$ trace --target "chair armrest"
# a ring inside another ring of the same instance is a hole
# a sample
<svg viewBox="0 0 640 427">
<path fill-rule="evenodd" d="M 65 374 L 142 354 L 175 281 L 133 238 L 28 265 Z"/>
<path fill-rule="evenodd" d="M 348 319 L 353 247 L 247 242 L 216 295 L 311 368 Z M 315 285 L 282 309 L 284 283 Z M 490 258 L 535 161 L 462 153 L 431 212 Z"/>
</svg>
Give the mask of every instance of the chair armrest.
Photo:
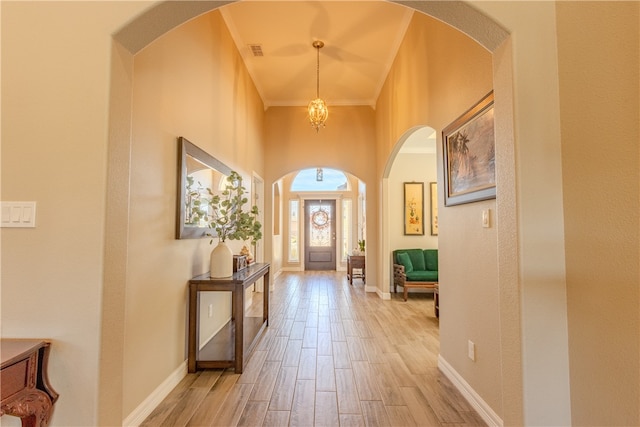
<svg viewBox="0 0 640 427">
<path fill-rule="evenodd" d="M 404 286 L 406 279 L 405 269 L 404 265 L 394 263 L 393 266 L 394 282 L 394 286 L 401 285 L 399 286 Z"/>
</svg>

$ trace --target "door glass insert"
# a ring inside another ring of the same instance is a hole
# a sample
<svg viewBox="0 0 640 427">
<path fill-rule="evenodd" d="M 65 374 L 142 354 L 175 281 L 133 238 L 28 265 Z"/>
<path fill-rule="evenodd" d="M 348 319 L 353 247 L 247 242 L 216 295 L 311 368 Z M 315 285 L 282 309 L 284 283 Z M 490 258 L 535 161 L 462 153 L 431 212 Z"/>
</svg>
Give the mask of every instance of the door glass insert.
<svg viewBox="0 0 640 427">
<path fill-rule="evenodd" d="M 332 206 L 327 204 L 327 205 L 318 204 L 313 206 L 309 209 L 309 218 L 308 216 L 310 235 L 310 246 L 317 247 L 328 247 L 332 246 L 331 225 L 333 215 Z"/>
</svg>

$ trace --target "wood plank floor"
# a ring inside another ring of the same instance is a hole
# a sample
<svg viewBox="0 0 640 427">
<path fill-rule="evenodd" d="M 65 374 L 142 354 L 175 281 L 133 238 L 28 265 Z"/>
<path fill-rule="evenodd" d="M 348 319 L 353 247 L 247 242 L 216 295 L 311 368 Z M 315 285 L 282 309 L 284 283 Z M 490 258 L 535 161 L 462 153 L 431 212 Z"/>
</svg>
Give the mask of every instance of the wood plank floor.
<svg viewBox="0 0 640 427">
<path fill-rule="evenodd" d="M 353 287 L 348 284 L 345 273 L 332 272 L 283 273 L 275 279 L 270 306 L 270 324 L 251 355 L 242 375 L 236 375 L 232 369 L 203 371 L 188 375 L 148 417 L 142 426 L 439 426 L 482 426 L 486 425 L 437 367 L 439 348 L 438 319 L 434 318 L 433 297 L 427 294 L 412 294 L 406 303 L 400 293 L 392 295 L 391 301 L 383 301 L 374 293 L 365 293 L 361 280 L 354 280 Z"/>
</svg>

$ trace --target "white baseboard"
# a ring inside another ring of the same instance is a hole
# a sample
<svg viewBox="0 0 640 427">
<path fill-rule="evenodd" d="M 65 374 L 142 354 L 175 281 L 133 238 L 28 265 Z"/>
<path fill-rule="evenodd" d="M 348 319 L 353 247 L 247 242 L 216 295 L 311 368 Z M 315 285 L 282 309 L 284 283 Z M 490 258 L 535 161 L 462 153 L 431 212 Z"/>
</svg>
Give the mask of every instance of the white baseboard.
<svg viewBox="0 0 640 427">
<path fill-rule="evenodd" d="M 123 422 L 122 425 L 126 427 L 136 427 L 140 425 L 162 401 L 179 383 L 187 374 L 187 361 L 185 360 L 182 364 L 163 381 L 141 404 L 128 415 Z"/>
<path fill-rule="evenodd" d="M 439 355 L 438 360 L 438 367 L 442 372 L 452 383 L 478 413 L 485 422 L 490 426 L 503 427 L 503 421 L 492 409 L 475 391 L 454 368 Z"/>
</svg>

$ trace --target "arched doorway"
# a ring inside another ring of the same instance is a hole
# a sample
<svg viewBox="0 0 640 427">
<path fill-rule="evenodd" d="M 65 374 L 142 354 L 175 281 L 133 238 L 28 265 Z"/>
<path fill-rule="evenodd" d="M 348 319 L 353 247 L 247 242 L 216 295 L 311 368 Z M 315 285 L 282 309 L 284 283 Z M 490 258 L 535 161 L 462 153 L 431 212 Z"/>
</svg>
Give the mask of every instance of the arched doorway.
<svg viewBox="0 0 640 427">
<path fill-rule="evenodd" d="M 384 210 L 383 216 L 389 219 L 382 222 L 382 252 L 389 254 L 395 249 L 406 248 L 438 248 L 438 235 L 432 228 L 432 213 L 437 212 L 437 207 L 430 198 L 430 184 L 438 181 L 436 150 L 436 130 L 430 127 L 424 126 L 409 129 L 396 144 L 392 153 L 387 161 L 382 179 L 382 185 L 383 199 L 388 201 L 381 206 Z M 406 182 L 420 182 L 424 183 L 423 204 L 423 220 L 424 234 L 418 235 L 406 235 L 403 231 L 403 218 L 399 216 L 403 212 L 396 208 L 403 203 L 402 196 L 402 185 Z M 390 261 L 387 266 L 383 266 L 383 274 L 391 276 Z M 389 281 L 389 288 L 384 290 L 387 295 L 391 290 L 392 281 Z"/>
<path fill-rule="evenodd" d="M 366 184 L 356 177 L 347 172 L 327 167 L 315 167 L 288 173 L 273 184 L 282 196 L 282 202 L 274 203 L 274 219 L 281 218 L 282 237 L 273 240 L 274 259 L 282 259 L 282 269 L 293 271 L 324 269 L 344 271 L 347 256 L 359 241 L 366 239 Z M 315 265 L 314 260 L 329 261 L 328 265 Z M 315 237 L 311 236 L 315 233 L 319 234 Z"/>
<path fill-rule="evenodd" d="M 509 56 L 511 51 L 508 47 L 498 51 L 498 46 L 506 37 L 506 33 L 496 24 L 469 6 L 463 3 L 454 3 L 454 16 L 469 16 L 469 21 L 459 22 L 448 15 L 451 11 L 441 5 L 427 4 L 420 4 L 416 6 L 422 11 L 440 18 L 447 22 L 456 21 L 454 25 L 465 30 L 474 36 L 489 49 L 503 55 Z M 115 38 L 133 53 L 145 46 L 147 43 L 135 37 L 135 33 L 142 34 L 151 34 L 149 41 L 178 23 L 185 22 L 188 16 L 194 16 L 203 10 L 201 5 L 185 14 L 183 9 L 180 14 L 174 14 L 172 8 L 181 6 L 169 3 L 163 3 L 162 6 L 145 15 L 145 19 L 133 21 L 124 31 L 118 33 Z M 513 403 L 514 413 L 521 413 L 519 409 L 522 399 L 521 391 L 520 376 L 516 375 L 515 380 L 505 386 Z M 508 307 L 502 313 L 502 319 L 505 329 L 517 329 L 519 317 L 519 307 Z M 115 175 L 110 175 L 110 182 L 121 186 L 127 179 L 114 164 L 111 170 Z M 111 138 L 111 149 L 117 152 L 127 144 L 128 138 Z M 513 278 L 513 273 L 517 272 L 517 259 L 511 259 L 516 263 L 503 264 L 500 268 L 508 269 L 504 277 Z M 509 344 L 509 350 L 517 350 L 509 354 L 515 354 L 513 361 L 516 367 L 520 367 L 518 346 L 519 342 Z M 107 293 L 113 292 L 116 299 L 119 289 L 115 279 L 104 285 L 110 288 Z M 509 163 L 513 158 L 507 155 L 504 169 L 506 175 L 513 174 L 514 165 Z M 507 96 L 499 100 L 505 108 L 510 108 L 510 92 L 506 90 Z M 380 266 L 386 262 L 383 250 L 377 250 L 376 257 Z M 159 26 L 155 24 L 159 22 L 158 16 L 153 17 L 154 13 L 172 17 Z M 515 212 L 515 205 L 508 204 L 512 198 L 508 198 L 503 208 L 508 211 Z M 513 237 L 507 232 L 504 236 L 506 245 L 510 247 Z M 120 96 L 124 93 L 118 93 L 118 89 L 122 89 L 125 93 L 131 88 L 123 87 L 115 89 L 115 95 Z M 114 75 L 121 76 L 126 80 L 121 70 L 115 70 Z M 510 75 L 506 75 L 507 79 L 503 81 L 505 86 L 509 85 Z M 512 116 L 509 113 L 504 116 L 507 123 Z M 128 38 L 133 37 L 138 39 L 130 44 Z M 487 26 L 495 30 L 492 32 L 486 33 Z M 153 28 L 153 31 L 145 32 L 144 27 Z M 383 267 L 379 267 L 378 276 L 383 277 L 380 271 Z M 270 177 L 266 177 L 266 183 L 270 182 Z M 114 156 L 113 160 L 118 161 L 118 156 Z M 383 198 L 380 204 L 386 203 Z M 126 247 L 120 249 L 126 252 Z M 505 74 L 499 77 L 504 78 Z M 128 191 L 123 188 L 123 192 Z"/>
</svg>

